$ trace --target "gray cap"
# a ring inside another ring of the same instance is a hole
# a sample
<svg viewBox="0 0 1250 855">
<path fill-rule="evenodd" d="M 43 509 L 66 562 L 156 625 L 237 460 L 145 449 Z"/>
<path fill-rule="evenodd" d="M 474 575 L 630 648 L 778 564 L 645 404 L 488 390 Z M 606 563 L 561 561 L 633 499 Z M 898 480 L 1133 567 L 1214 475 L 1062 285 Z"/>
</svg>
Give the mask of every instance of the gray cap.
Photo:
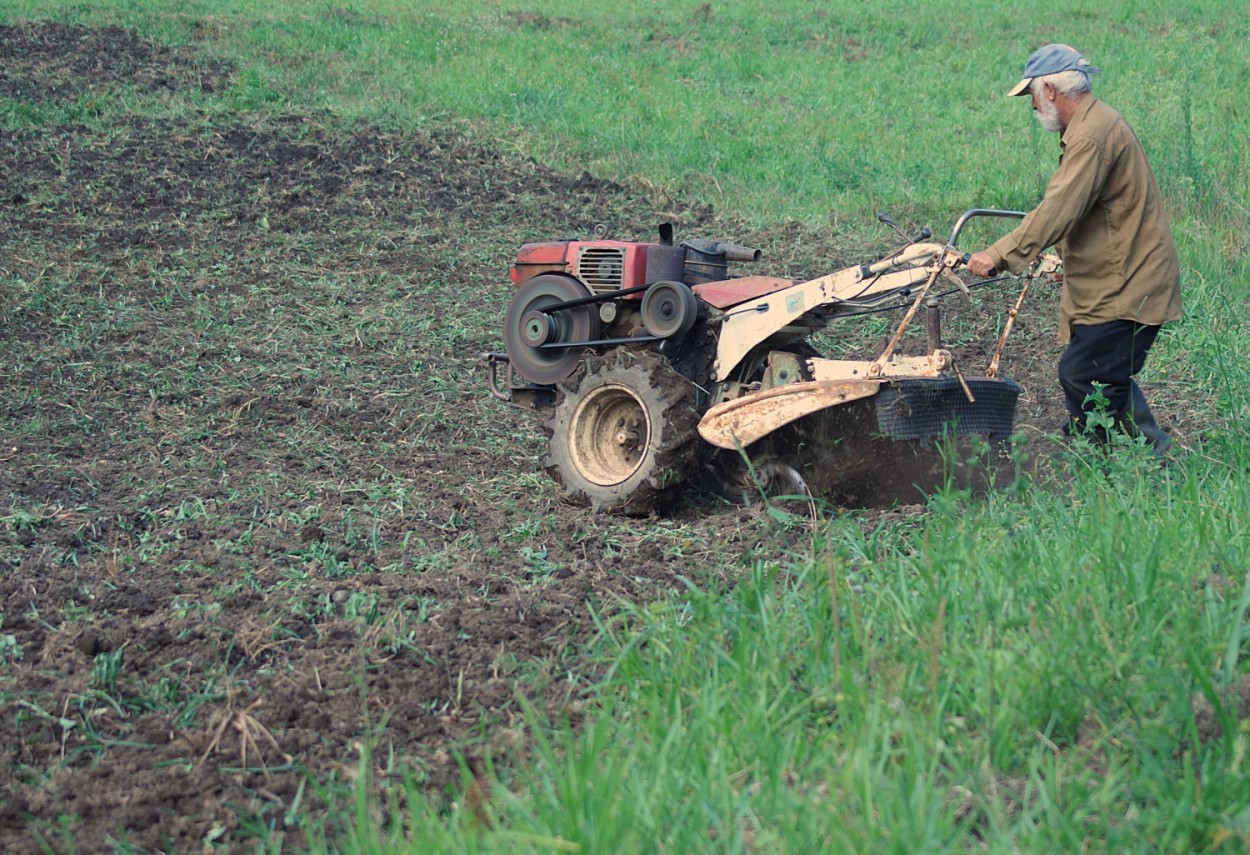
<svg viewBox="0 0 1250 855">
<path fill-rule="evenodd" d="M 1008 97 L 1027 94 L 1030 85 L 1035 78 L 1066 71 L 1080 71 L 1087 75 L 1099 73 L 1100 69 L 1091 65 L 1083 56 L 1072 47 L 1062 44 L 1048 44 L 1035 51 L 1029 58 L 1025 67 L 1023 80 L 1007 93 Z"/>
</svg>

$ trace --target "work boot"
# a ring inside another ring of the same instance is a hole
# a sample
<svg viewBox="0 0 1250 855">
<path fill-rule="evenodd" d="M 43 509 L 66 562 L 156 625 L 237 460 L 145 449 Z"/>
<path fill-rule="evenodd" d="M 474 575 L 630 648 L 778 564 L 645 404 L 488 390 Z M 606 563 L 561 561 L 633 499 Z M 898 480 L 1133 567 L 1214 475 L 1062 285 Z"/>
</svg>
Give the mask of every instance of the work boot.
<svg viewBox="0 0 1250 855">
<path fill-rule="evenodd" d="M 1150 442 L 1154 455 L 1160 458 L 1166 455 L 1172 444 L 1172 439 L 1156 422 L 1144 395 L 1135 382 L 1131 381 L 1130 394 L 1127 409 L 1115 417 L 1114 426 L 1117 431 L 1131 438 L 1144 437 Z M 1106 429 L 1101 426 L 1092 427 L 1082 418 L 1070 417 L 1063 430 L 1065 437 L 1083 436 L 1097 447 L 1107 447 L 1111 439 Z"/>
<path fill-rule="evenodd" d="M 1126 411 L 1116 416 L 1115 423 L 1117 429 L 1129 437 L 1145 437 L 1151 444 L 1154 455 L 1158 458 L 1164 457 L 1170 448 L 1172 443 L 1170 436 L 1158 426 L 1142 392 L 1135 382 L 1131 382 L 1130 397 Z"/>
<path fill-rule="evenodd" d="M 1131 381 L 1130 386 L 1129 416 L 1137 433 L 1147 438 L 1152 444 L 1155 457 L 1165 456 L 1172 444 L 1172 439 L 1164 430 L 1157 425 L 1149 406 L 1141 390 L 1135 382 Z"/>
</svg>

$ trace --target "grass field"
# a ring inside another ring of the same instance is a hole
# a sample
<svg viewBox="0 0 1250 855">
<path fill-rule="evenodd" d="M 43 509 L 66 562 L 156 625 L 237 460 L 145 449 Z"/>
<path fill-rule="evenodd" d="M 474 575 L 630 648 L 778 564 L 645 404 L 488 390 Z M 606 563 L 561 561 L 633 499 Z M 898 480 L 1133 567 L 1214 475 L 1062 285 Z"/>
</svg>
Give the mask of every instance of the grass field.
<svg viewBox="0 0 1250 855">
<path fill-rule="evenodd" d="M 0 830 L 36 816 L 35 838 L 51 851 L 90 851 L 68 802 L 50 822 L 31 792 L 55 792 L 62 767 L 137 748 L 125 721 L 158 718 L 204 736 L 182 762 L 192 786 L 219 786 L 202 768 L 224 735 L 262 755 L 271 748 L 243 702 L 311 670 L 371 662 L 350 701 L 369 720 L 379 678 L 446 683 L 422 701 L 449 741 L 442 761 L 430 760 L 419 728 L 401 739 L 402 707 L 357 739 L 308 743 L 328 758 L 288 791 L 266 790 L 269 770 L 227 768 L 258 795 L 234 827 L 196 829 L 204 849 L 378 852 L 598 852 L 1241 851 L 1250 846 L 1250 672 L 1240 655 L 1250 637 L 1248 374 L 1240 354 L 1250 352 L 1250 23 L 1238 3 L 970 4 L 925 12 L 905 3 L 722 2 L 620 6 L 601 2 L 75 3 L 6 0 L 0 26 L 33 20 L 122 27 L 232 67 L 220 89 L 116 81 L 35 100 L 6 77 L 0 117 L 6 143 L 49 141 L 43 177 L 22 184 L 22 214 L 72 211 L 58 227 L 92 229 L 86 199 L 72 206 L 54 173 L 75 174 L 73 140 L 135 140 L 136 197 L 158 207 L 156 152 L 247 150 L 220 129 L 275 136 L 295 161 L 310 145 L 332 150 L 343 126 L 377 143 L 313 161 L 279 207 L 280 163 L 240 177 L 237 198 L 209 177 L 186 181 L 180 245 L 112 251 L 102 232 L 41 263 L 36 239 L 0 259 L 0 329 L 10 350 L 0 481 L 0 578 L 13 598 L 46 572 L 69 579 L 57 615 L 0 607 L 0 701 L 9 734 L 61 748 L 94 726 L 92 747 L 39 768 L 12 748 L 4 783 L 29 809 L 0 814 Z M 1128 444 L 1109 456 L 1058 456 L 1063 479 L 973 499 L 955 490 L 932 497 L 923 514 L 768 511 L 610 524 L 544 504 L 525 422 L 478 419 L 470 358 L 493 341 L 504 295 L 474 296 L 474 282 L 506 267 L 515 246 L 612 210 L 612 193 L 629 200 L 630 226 L 666 209 L 694 221 L 705 204 L 744 229 L 818 236 L 850 257 L 887 240 L 874 215 L 940 227 L 971 206 L 1032 207 L 1057 155 L 1021 100 L 1003 98 L 1034 46 L 1068 40 L 1104 69 L 1094 87 L 1136 127 L 1164 189 L 1184 266 L 1186 319 L 1162 335 L 1146 375 L 1160 405 L 1189 428 L 1167 468 Z M 251 644 L 202 668 L 190 653 L 137 682 L 105 637 L 139 613 L 145 640 L 174 617 L 100 605 L 162 563 L 172 569 L 177 638 L 263 597 Z M 503 672 L 484 642 L 471 648 L 482 668 L 427 669 L 426 634 L 467 583 L 436 581 L 467 565 L 501 567 L 471 581 L 482 598 L 544 617 Z M 27 689 L 31 633 L 81 651 L 88 628 L 98 637 L 77 693 Z M 448 128 L 480 148 L 451 152 L 482 202 L 450 206 L 421 192 Z M 117 447 L 118 514 L 91 516 L 109 492 L 101 472 L 70 480 L 74 447 Z M 588 597 L 561 588 L 588 547 L 609 581 Z M 407 472 L 436 469 L 450 447 L 472 462 L 412 494 Z M 100 428 L 99 389 L 134 390 L 135 409 Z M 407 190 L 401 207 L 352 185 L 352 175 L 378 175 Z M 508 167 L 550 165 L 543 194 L 506 180 Z M 112 287 L 123 271 L 156 295 L 139 301 Z M 192 349 L 161 326 L 187 308 Z M 308 214 L 322 189 L 342 229 Z M 431 288 L 414 301 L 407 287 L 416 264 Z M 585 631 L 564 635 L 565 615 L 583 615 Z M 549 210 L 557 193 L 577 200 L 574 212 Z M 460 700 L 478 684 L 481 716 Z"/>
</svg>

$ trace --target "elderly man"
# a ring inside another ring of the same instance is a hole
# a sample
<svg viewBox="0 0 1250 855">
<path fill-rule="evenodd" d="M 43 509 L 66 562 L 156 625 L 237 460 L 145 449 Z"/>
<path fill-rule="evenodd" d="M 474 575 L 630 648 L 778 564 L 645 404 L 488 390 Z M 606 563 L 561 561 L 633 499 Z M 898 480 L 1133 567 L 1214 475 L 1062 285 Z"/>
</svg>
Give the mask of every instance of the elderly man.
<svg viewBox="0 0 1250 855">
<path fill-rule="evenodd" d="M 1033 108 L 1043 129 L 1060 133 L 1061 160 L 1040 204 L 1009 234 L 969 259 L 968 270 L 983 277 L 1001 269 L 1020 273 L 1047 247 L 1055 246 L 1064 263 L 1058 338 L 1069 343 L 1057 367 L 1070 418 L 1065 432 L 1082 432 L 1098 401 L 1098 387 L 1117 428 L 1131 436 L 1144 435 L 1160 455 L 1166 452 L 1172 440 L 1158 427 L 1133 376 L 1140 371 L 1162 323 L 1181 318 L 1179 259 L 1159 188 L 1140 143 L 1122 116 L 1091 93 L 1090 75 L 1100 72 L 1069 45 L 1049 44 L 1033 53 L 1026 63 L 1024 77 L 1007 95 L 1031 94 Z"/>
</svg>

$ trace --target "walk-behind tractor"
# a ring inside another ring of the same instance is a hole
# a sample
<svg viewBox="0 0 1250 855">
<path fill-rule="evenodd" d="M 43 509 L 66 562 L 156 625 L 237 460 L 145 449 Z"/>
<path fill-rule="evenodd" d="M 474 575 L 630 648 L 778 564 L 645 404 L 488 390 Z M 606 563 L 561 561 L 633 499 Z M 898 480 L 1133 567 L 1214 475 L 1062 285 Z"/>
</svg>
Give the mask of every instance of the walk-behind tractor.
<svg viewBox="0 0 1250 855">
<path fill-rule="evenodd" d="M 660 226 L 658 243 L 578 239 L 525 244 L 511 269 L 516 291 L 504 319 L 505 352 L 486 354 L 491 390 L 498 398 L 545 414 L 549 445 L 545 464 L 568 499 L 604 511 L 645 514 L 694 482 L 734 499 L 815 491 L 846 501 L 872 501 L 881 480 L 907 483 L 916 448 L 977 434 L 1002 443 L 1012 432 L 1019 386 L 998 375 L 999 357 L 1030 282 L 1027 278 L 983 374 L 966 373 L 942 345 L 938 299 L 947 282 L 967 293 L 969 287 L 953 272 L 968 259 L 956 246 L 963 226 L 973 217 L 1023 217 L 1021 212 L 975 209 L 961 215 L 946 243 L 929 242 L 931 232 L 923 230 L 881 259 L 804 282 L 758 275 L 729 278 L 729 263 L 759 261 L 760 251 L 726 241 L 690 240 L 675 245 L 671 225 Z M 874 358 L 827 359 L 814 347 L 813 334 L 893 306 L 903 317 Z M 901 355 L 899 340 L 923 309 L 928 351 L 922 356 Z M 1034 272 L 1053 270 L 1059 259 L 1041 258 Z"/>
</svg>

